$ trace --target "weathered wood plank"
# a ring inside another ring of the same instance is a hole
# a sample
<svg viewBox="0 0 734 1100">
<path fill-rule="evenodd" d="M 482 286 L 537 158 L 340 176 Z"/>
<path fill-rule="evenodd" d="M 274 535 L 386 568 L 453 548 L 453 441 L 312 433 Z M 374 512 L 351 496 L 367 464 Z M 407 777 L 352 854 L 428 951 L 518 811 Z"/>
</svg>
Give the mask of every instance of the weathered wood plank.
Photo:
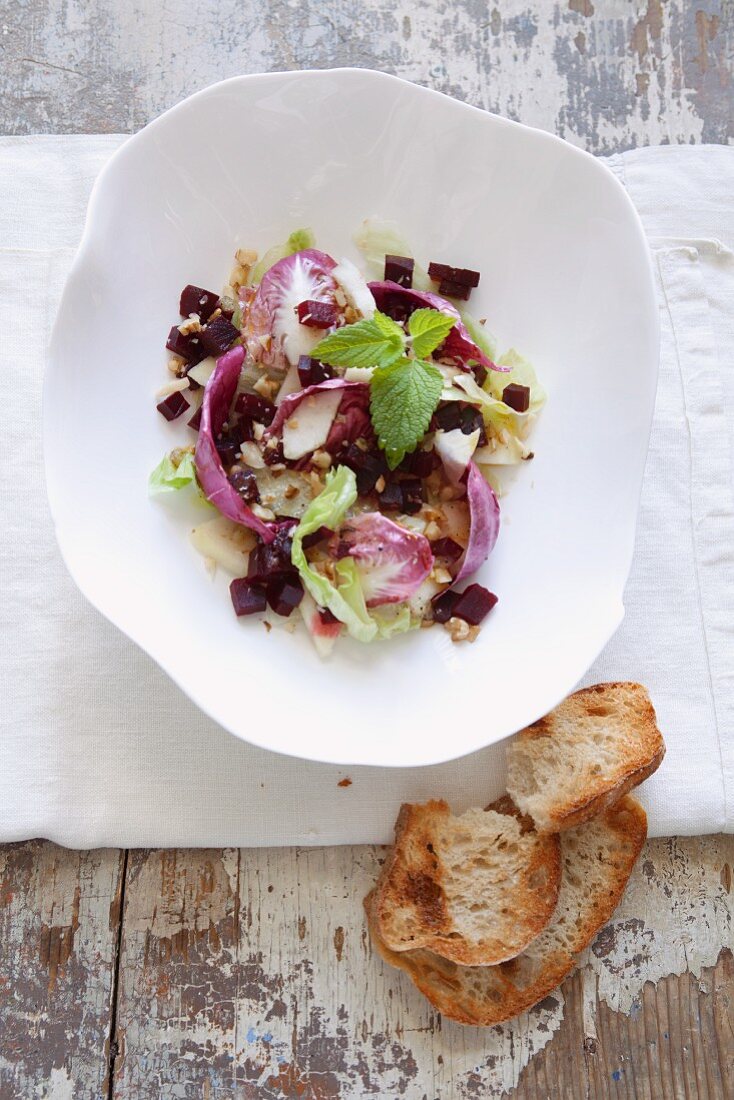
<svg viewBox="0 0 734 1100">
<path fill-rule="evenodd" d="M 43 841 L 0 847 L 0 1097 L 4 1100 L 33 1100 L 36 1096 L 65 1100 L 98 1100 L 106 1091 L 107 1054 L 120 915 L 123 854 L 117 851 L 78 852 L 65 850 Z"/>
<path fill-rule="evenodd" d="M 131 854 L 124 916 L 117 1019 L 120 1048 L 114 1079 L 115 1100 L 166 1100 L 170 1097 L 354 1099 L 370 1095 L 461 1100 L 500 1094 L 520 1082 L 516 1096 L 533 1100 L 551 1096 L 607 1098 L 677 1096 L 715 1100 L 733 1095 L 731 1003 L 734 999 L 734 966 L 723 946 L 732 946 L 731 866 L 734 861 L 734 837 L 650 842 L 614 922 L 604 930 L 560 991 L 514 1023 L 484 1031 L 442 1022 L 408 981 L 373 957 L 364 930 L 360 901 L 378 871 L 380 848 L 203 852 L 144 852 Z"/>
<path fill-rule="evenodd" d="M 0 133 L 133 131 L 176 101 L 218 79 L 249 72 L 344 65 L 379 68 L 422 82 L 496 112 L 557 133 L 599 154 L 645 144 L 699 141 L 725 142 L 734 138 L 734 8 L 722 0 L 558 0 L 541 4 L 520 0 L 429 0 L 419 6 L 408 0 L 252 0 L 170 0 L 165 4 L 109 4 L 96 0 L 6 0 L 0 30 Z"/>
</svg>

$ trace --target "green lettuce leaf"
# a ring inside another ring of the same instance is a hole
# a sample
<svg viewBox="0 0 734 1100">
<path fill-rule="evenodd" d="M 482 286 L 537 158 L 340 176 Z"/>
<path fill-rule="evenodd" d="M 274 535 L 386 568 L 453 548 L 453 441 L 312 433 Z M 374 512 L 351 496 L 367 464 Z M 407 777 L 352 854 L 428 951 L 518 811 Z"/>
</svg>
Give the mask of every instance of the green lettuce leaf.
<svg viewBox="0 0 734 1100">
<path fill-rule="evenodd" d="M 350 635 L 363 643 L 373 641 L 378 635 L 378 628 L 367 611 L 354 565 L 349 559 L 342 559 L 336 566 L 338 585 L 334 585 L 311 567 L 307 560 L 302 546 L 303 538 L 324 526 L 337 529 L 357 497 L 356 475 L 347 466 L 340 466 L 328 473 L 324 490 L 311 502 L 294 532 L 291 556 L 305 587 L 319 606 L 327 608 L 346 626 Z"/>
<path fill-rule="evenodd" d="M 294 231 L 283 244 L 276 245 L 272 248 L 255 264 L 250 273 L 249 280 L 249 285 L 256 285 L 260 282 L 267 271 L 277 262 L 295 253 L 315 246 L 315 237 L 311 229 L 303 228 Z"/>
<path fill-rule="evenodd" d="M 402 236 L 396 224 L 377 217 L 373 217 L 365 220 L 353 239 L 357 247 L 363 256 L 371 279 L 384 280 L 385 255 L 397 255 L 410 257 L 414 255 L 410 245 Z M 429 279 L 426 271 L 416 263 L 414 267 L 412 284 L 414 289 L 424 291 L 433 289 L 433 285 Z"/>
<path fill-rule="evenodd" d="M 149 495 L 154 496 L 177 491 L 196 481 L 196 473 L 193 452 L 186 451 L 176 462 L 177 453 L 175 450 L 165 456 L 151 473 L 148 482 Z"/>
<path fill-rule="evenodd" d="M 511 367 L 510 373 L 489 372 L 484 388 L 488 390 L 499 400 L 506 385 L 513 383 L 530 387 L 530 412 L 537 414 L 542 408 L 546 401 L 546 394 L 539 382 L 535 370 L 529 361 L 513 348 L 506 352 L 496 361 L 498 365 Z"/>
<path fill-rule="evenodd" d="M 497 352 L 496 342 L 492 334 L 467 311 L 463 309 L 459 309 L 460 316 L 472 340 L 489 359 L 496 361 L 495 357 Z M 507 375 L 501 374 L 500 381 Z"/>
</svg>

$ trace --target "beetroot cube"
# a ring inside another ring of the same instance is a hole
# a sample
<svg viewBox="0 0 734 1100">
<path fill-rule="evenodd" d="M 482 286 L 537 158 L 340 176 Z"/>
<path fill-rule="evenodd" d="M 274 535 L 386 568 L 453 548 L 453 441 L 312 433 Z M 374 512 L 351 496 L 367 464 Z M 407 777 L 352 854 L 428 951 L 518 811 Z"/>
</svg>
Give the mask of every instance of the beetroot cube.
<svg viewBox="0 0 734 1100">
<path fill-rule="evenodd" d="M 198 432 L 200 427 L 202 410 L 200 407 L 187 422 L 188 426 L 194 430 Z"/>
<path fill-rule="evenodd" d="M 217 307 L 219 296 L 203 288 L 188 284 L 183 290 L 180 297 L 179 311 L 182 317 L 187 317 L 193 314 L 197 314 L 202 322 L 205 322 Z"/>
<path fill-rule="evenodd" d="M 312 300 L 307 300 L 298 304 L 297 309 L 299 322 L 305 326 L 313 328 L 326 329 L 334 325 L 337 319 L 337 313 L 336 306 L 330 303 Z"/>
<path fill-rule="evenodd" d="M 225 316 L 220 316 L 203 328 L 200 334 L 201 344 L 207 355 L 218 356 L 223 355 L 240 335 L 239 331 Z"/>
<path fill-rule="evenodd" d="M 234 609 L 237 616 L 243 616 L 263 612 L 266 608 L 266 593 L 264 587 L 257 584 L 252 584 L 244 578 L 237 578 L 230 583 L 230 593 Z"/>
<path fill-rule="evenodd" d="M 431 603 L 433 620 L 438 623 L 446 623 L 453 617 L 454 609 L 460 595 L 451 589 L 447 589 L 432 599 Z"/>
<path fill-rule="evenodd" d="M 235 406 L 235 410 L 242 415 L 250 419 L 266 425 L 270 424 L 275 416 L 276 408 L 272 402 L 256 394 L 243 393 L 238 396 Z"/>
<path fill-rule="evenodd" d="M 387 281 L 392 281 L 405 288 L 412 288 L 413 275 L 415 262 L 413 258 L 393 255 L 385 255 L 384 279 Z"/>
<path fill-rule="evenodd" d="M 464 550 L 461 545 L 449 537 L 444 537 L 432 541 L 430 544 L 434 557 L 439 558 L 447 562 L 452 563 L 458 560 L 463 555 Z"/>
<path fill-rule="evenodd" d="M 304 550 L 308 549 L 332 537 L 334 533 L 332 530 L 324 526 L 320 526 L 315 532 L 303 537 L 302 544 Z"/>
<path fill-rule="evenodd" d="M 341 621 L 327 608 L 320 608 L 318 613 L 321 621 L 324 625 L 333 625 Z"/>
<path fill-rule="evenodd" d="M 479 435 L 478 446 L 485 446 L 488 442 L 483 418 L 481 412 L 474 406 L 466 405 L 461 408 L 460 428 L 463 434 L 467 435 L 471 435 L 475 430 L 479 430 Z"/>
<path fill-rule="evenodd" d="M 297 574 L 287 574 L 268 583 L 267 588 L 267 600 L 270 606 L 275 613 L 285 617 L 289 617 L 293 610 L 298 607 L 303 597 L 303 586 Z"/>
<path fill-rule="evenodd" d="M 402 509 L 406 514 L 414 514 L 420 511 L 423 504 L 423 493 L 422 484 L 420 478 L 415 477 L 404 479 L 400 484 L 400 488 L 403 496 Z"/>
<path fill-rule="evenodd" d="M 388 482 L 383 490 L 378 496 L 379 503 L 381 508 L 387 511 L 399 511 L 403 509 L 403 493 L 400 485 L 396 482 Z"/>
<path fill-rule="evenodd" d="M 461 427 L 461 407 L 459 403 L 451 401 L 439 406 L 434 415 L 433 419 L 436 428 L 446 431 L 450 431 Z"/>
<path fill-rule="evenodd" d="M 175 325 L 171 330 L 165 345 L 167 349 L 187 362 L 189 366 L 194 366 L 203 360 L 207 354 L 201 344 L 200 333 L 194 333 L 183 335 Z"/>
<path fill-rule="evenodd" d="M 422 479 L 428 477 L 441 461 L 433 450 L 416 450 L 406 461 L 407 469 L 415 476 Z"/>
<path fill-rule="evenodd" d="M 470 269 L 464 269 L 438 263 L 430 262 L 428 270 L 429 277 L 435 282 L 451 282 L 459 284 L 472 288 L 478 286 L 480 279 L 480 273 Z"/>
<path fill-rule="evenodd" d="M 471 368 L 473 372 L 475 380 L 480 387 L 483 387 L 488 375 L 488 372 L 486 367 L 479 363 L 473 363 Z"/>
<path fill-rule="evenodd" d="M 326 381 L 334 377 L 334 372 L 330 366 L 303 354 L 299 359 L 297 367 L 300 383 L 305 388 Z"/>
<path fill-rule="evenodd" d="M 477 584 L 472 584 L 460 595 L 453 609 L 453 615 L 464 620 L 471 625 L 479 625 L 498 601 L 498 597 L 481 585 Z"/>
<path fill-rule="evenodd" d="M 511 383 L 504 388 L 502 398 L 505 403 L 516 411 L 522 413 L 528 411 L 530 404 L 530 388 L 516 383 Z"/>
<path fill-rule="evenodd" d="M 179 417 L 190 407 L 189 403 L 180 391 L 176 391 L 157 404 L 157 408 L 167 421 L 171 421 Z"/>
<path fill-rule="evenodd" d="M 248 580 L 256 583 L 269 581 L 275 576 L 290 573 L 294 570 L 291 558 L 292 541 L 287 528 L 283 527 L 277 531 L 275 539 L 269 545 L 259 542 L 250 554 L 248 565 Z"/>
<path fill-rule="evenodd" d="M 448 280 L 443 280 L 439 286 L 439 292 L 442 296 L 463 300 L 468 300 L 471 292 L 471 287 L 464 284 Z"/>
<path fill-rule="evenodd" d="M 244 501 L 249 504 L 255 503 L 259 502 L 260 498 L 259 490 L 256 476 L 252 470 L 247 470 L 240 467 L 237 467 L 230 472 L 228 479 L 230 483 L 237 491 Z"/>
<path fill-rule="evenodd" d="M 405 323 L 411 315 L 420 305 L 406 300 L 405 296 L 396 291 L 394 292 L 385 294 L 382 303 L 381 311 L 392 319 L 401 324 Z"/>
</svg>

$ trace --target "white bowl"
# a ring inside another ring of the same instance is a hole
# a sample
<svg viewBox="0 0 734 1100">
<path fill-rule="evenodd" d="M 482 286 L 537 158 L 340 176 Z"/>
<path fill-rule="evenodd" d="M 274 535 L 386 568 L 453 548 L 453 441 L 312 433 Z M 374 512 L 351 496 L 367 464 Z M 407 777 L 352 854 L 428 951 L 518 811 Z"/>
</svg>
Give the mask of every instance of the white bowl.
<svg viewBox="0 0 734 1100">
<path fill-rule="evenodd" d="M 269 749 L 314 760 L 380 766 L 427 765 L 464 755 L 505 737 L 548 711 L 575 686 L 623 618 L 622 596 L 633 549 L 635 521 L 656 388 L 658 327 L 650 262 L 640 222 L 623 188 L 600 162 L 562 141 L 381 73 L 346 69 L 248 76 L 219 83 L 181 103 L 126 142 L 101 173 L 92 193 L 85 232 L 59 308 L 45 382 L 44 425 L 48 492 L 61 552 L 79 588 L 98 609 L 151 655 L 200 708 L 239 737 Z M 187 538 L 191 518 L 146 496 L 147 474 L 182 436 L 180 424 L 167 425 L 156 411 L 153 394 L 165 379 L 164 339 L 176 317 L 179 289 L 188 282 L 220 289 L 237 246 L 264 249 L 301 225 L 312 226 L 324 251 L 357 258 L 350 238 L 364 217 L 376 214 L 398 222 L 422 263 L 432 258 L 481 270 L 483 279 L 470 304 L 506 348 L 513 345 L 531 358 L 550 397 L 532 440 L 535 460 L 524 465 L 504 504 L 498 547 L 476 577 L 501 598 L 475 644 L 454 644 L 440 627 L 370 646 L 341 641 L 330 661 L 320 661 L 304 631 L 293 635 L 233 616 L 224 575 L 212 581 Z"/>
</svg>

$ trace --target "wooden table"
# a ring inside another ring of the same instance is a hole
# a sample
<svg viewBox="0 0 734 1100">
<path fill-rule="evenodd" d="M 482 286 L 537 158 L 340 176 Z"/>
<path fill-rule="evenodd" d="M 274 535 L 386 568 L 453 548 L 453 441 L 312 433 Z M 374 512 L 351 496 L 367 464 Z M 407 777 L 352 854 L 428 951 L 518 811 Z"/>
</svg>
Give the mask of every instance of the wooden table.
<svg viewBox="0 0 734 1100">
<path fill-rule="evenodd" d="M 403 1096 L 413 1100 L 478 1100 L 507 1092 L 522 1098 L 734 1098 L 734 970 L 732 940 L 734 836 L 649 842 L 621 908 L 559 991 L 513 1024 L 483 1031 L 442 1022 L 404 978 L 384 968 L 368 950 L 360 901 L 378 871 L 380 849 L 70 852 L 41 841 L 0 848 L 0 1100 L 115 1098 L 119 1100 L 289 1098 L 324 1100 Z M 183 96 L 219 78 L 250 71 L 352 64 L 390 70 L 510 117 L 549 129 L 598 154 L 659 142 L 725 142 L 734 140 L 734 8 L 711 0 L 566 0 L 562 3 L 465 0 L 239 0 L 168 0 L 164 5 L 59 0 L 8 0 L 0 14 L 0 129 L 2 133 L 132 131 Z"/>
</svg>

